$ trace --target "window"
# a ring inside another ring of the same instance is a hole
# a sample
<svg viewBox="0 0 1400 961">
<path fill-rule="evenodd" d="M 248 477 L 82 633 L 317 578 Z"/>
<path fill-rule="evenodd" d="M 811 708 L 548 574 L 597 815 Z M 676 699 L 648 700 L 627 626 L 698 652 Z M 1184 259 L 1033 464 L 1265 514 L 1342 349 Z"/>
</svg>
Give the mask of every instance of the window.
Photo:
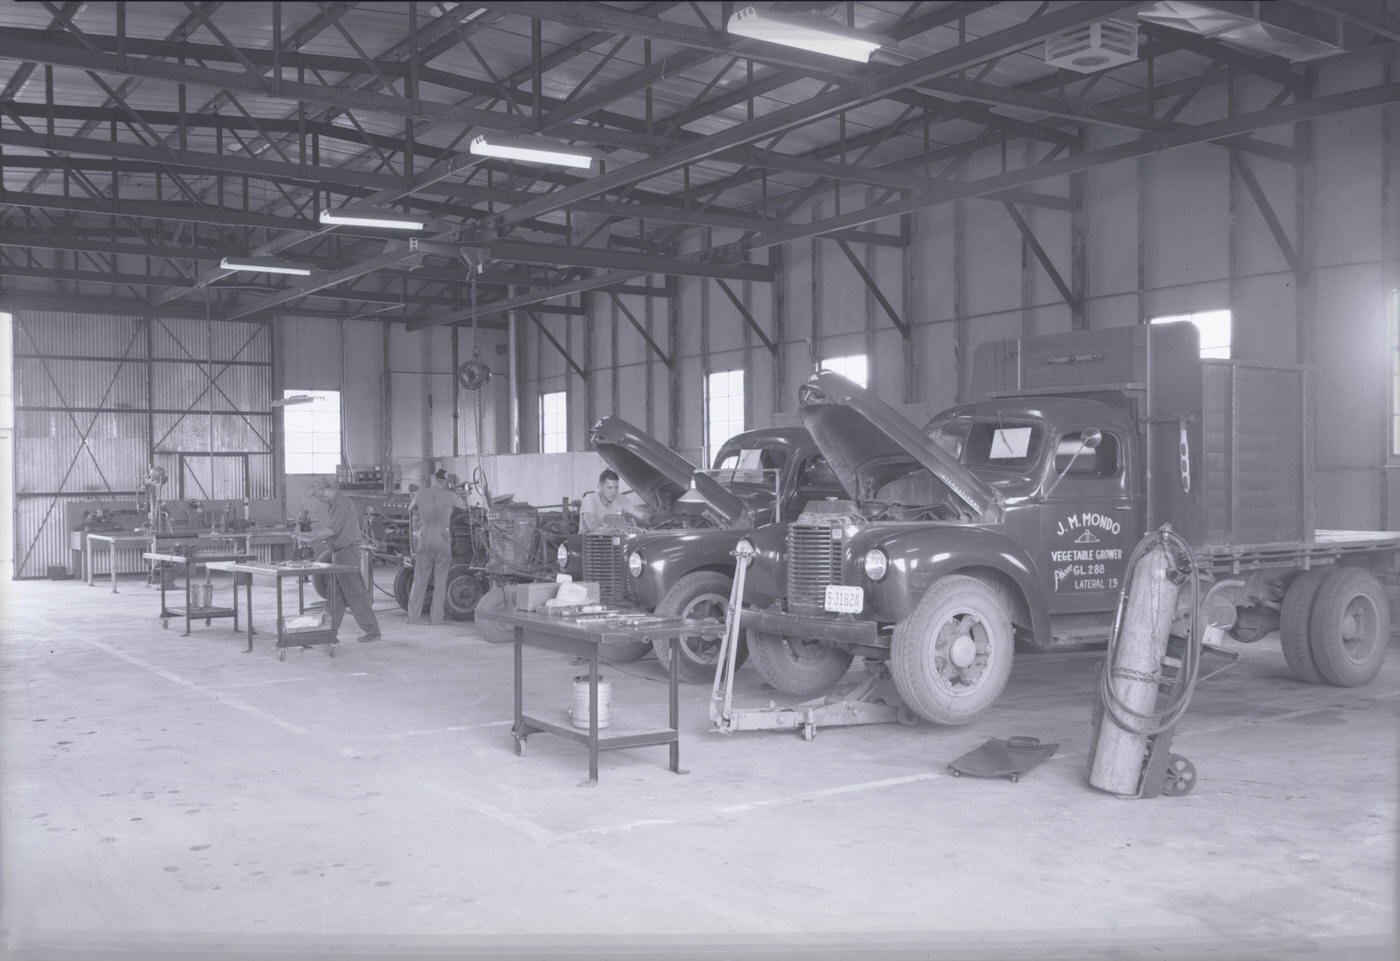
<svg viewBox="0 0 1400 961">
<path fill-rule="evenodd" d="M 1391 456 L 1400 456 L 1400 289 L 1392 291 L 1390 307 L 1389 327 L 1390 349 L 1390 365 L 1392 385 L 1391 398 Z"/>
<path fill-rule="evenodd" d="M 1082 432 L 1076 431 L 1062 436 L 1057 444 L 1054 467 L 1055 474 L 1066 472 L 1072 477 L 1115 477 L 1119 472 L 1118 440 L 1112 433 L 1102 433 L 1099 446 L 1092 450 L 1084 446 Z"/>
<path fill-rule="evenodd" d="M 568 450 L 567 425 L 567 397 L 566 390 L 541 394 L 539 411 L 540 425 L 540 453 L 562 453 Z"/>
<path fill-rule="evenodd" d="M 1200 334 L 1200 357 L 1205 358 L 1216 358 L 1227 359 L 1231 357 L 1232 330 L 1231 314 L 1230 310 L 1216 310 L 1152 318 L 1151 323 L 1155 324 L 1182 321 L 1189 321 L 1197 327 Z"/>
<path fill-rule="evenodd" d="M 867 355 L 863 354 L 850 355 L 823 359 L 818 364 L 818 370 L 831 370 L 846 377 L 863 388 L 868 386 L 868 364 Z"/>
<path fill-rule="evenodd" d="M 339 391 L 315 391 L 303 389 L 285 389 L 283 399 L 310 396 L 312 401 L 287 404 L 283 408 L 284 465 L 287 474 L 335 474 L 341 463 L 341 416 Z"/>
<path fill-rule="evenodd" d="M 744 370 L 714 371 L 705 378 L 705 431 L 704 444 L 706 452 L 704 460 L 709 461 L 709 451 L 716 448 L 729 438 L 743 431 L 745 427 L 744 406 Z"/>
</svg>

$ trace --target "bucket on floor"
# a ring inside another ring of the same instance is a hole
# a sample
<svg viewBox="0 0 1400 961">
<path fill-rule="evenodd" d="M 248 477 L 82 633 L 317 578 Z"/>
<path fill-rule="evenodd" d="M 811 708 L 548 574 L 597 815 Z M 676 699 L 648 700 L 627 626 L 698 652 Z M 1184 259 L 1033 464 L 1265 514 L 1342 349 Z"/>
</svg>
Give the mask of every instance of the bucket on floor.
<svg viewBox="0 0 1400 961">
<path fill-rule="evenodd" d="M 570 711 L 573 726 L 577 728 L 588 729 L 590 725 L 590 711 L 589 680 L 588 676 L 576 676 L 573 680 L 573 705 Z M 598 682 L 598 720 L 597 727 L 601 729 L 610 726 L 611 700 L 611 684 L 600 676 Z"/>
</svg>

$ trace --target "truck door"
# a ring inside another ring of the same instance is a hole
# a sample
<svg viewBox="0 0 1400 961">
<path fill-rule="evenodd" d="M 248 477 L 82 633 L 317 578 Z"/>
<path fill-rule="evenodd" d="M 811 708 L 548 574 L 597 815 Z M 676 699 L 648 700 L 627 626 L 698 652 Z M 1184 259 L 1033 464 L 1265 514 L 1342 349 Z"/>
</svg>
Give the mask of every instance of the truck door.
<svg viewBox="0 0 1400 961">
<path fill-rule="evenodd" d="M 1101 428 L 1102 437 L 1097 449 L 1085 449 L 1084 440 L 1090 426 L 1062 430 L 1054 442 L 1045 479 L 1046 496 L 1041 516 L 1041 541 L 1039 547 L 1044 592 L 1051 615 L 1111 610 L 1117 606 L 1129 555 L 1141 536 L 1142 510 L 1131 486 L 1130 444 L 1116 430 Z"/>
</svg>

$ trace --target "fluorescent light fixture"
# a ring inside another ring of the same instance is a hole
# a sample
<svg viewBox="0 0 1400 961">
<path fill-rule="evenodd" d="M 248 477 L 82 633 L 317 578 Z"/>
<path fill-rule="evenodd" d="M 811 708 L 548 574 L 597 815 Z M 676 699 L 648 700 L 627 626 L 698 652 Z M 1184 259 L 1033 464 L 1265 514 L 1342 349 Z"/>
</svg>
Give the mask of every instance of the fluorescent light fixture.
<svg viewBox="0 0 1400 961">
<path fill-rule="evenodd" d="M 298 394 L 271 401 L 268 407 L 282 407 L 292 405 L 310 403 L 315 402 L 315 396 L 307 394 Z"/>
<path fill-rule="evenodd" d="M 489 140 L 484 134 L 475 138 L 470 145 L 470 153 L 477 155 L 544 164 L 560 165 L 580 169 L 591 169 L 595 158 L 589 154 L 569 151 L 535 142 L 515 140 L 492 136 Z"/>
<path fill-rule="evenodd" d="M 424 221 L 392 216 L 370 216 L 326 210 L 322 210 L 318 221 L 323 224 L 410 230 L 423 230 L 426 225 Z"/>
<path fill-rule="evenodd" d="M 225 257 L 220 262 L 220 269 L 240 271 L 249 271 L 298 276 L 310 276 L 312 272 L 309 268 L 299 267 L 282 262 L 265 258 L 235 258 Z"/>
<path fill-rule="evenodd" d="M 741 9 L 731 15 L 727 24 L 727 32 L 734 35 L 775 43 L 864 63 L 869 61 L 871 54 L 882 46 L 881 42 L 843 27 L 829 20 L 782 13 L 750 6 Z"/>
</svg>

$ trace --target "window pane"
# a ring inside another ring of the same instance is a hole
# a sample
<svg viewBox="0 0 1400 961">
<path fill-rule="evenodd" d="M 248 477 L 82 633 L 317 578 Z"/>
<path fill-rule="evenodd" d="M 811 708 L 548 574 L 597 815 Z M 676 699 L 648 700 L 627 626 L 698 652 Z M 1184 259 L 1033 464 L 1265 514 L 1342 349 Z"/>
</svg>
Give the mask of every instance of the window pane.
<svg viewBox="0 0 1400 961">
<path fill-rule="evenodd" d="M 564 390 L 540 395 L 540 450 L 544 453 L 561 453 L 567 451 L 567 395 Z"/>
<path fill-rule="evenodd" d="M 706 379 L 706 403 L 705 444 L 707 452 L 703 460 L 709 460 L 708 451 L 718 447 L 731 437 L 743 431 L 745 427 L 744 406 L 744 370 L 734 370 L 711 372 Z"/>
<path fill-rule="evenodd" d="M 341 446 L 340 393 L 336 391 L 317 391 L 289 388 L 284 391 L 284 397 L 299 396 L 310 396 L 314 399 L 308 403 L 299 403 L 281 408 L 282 412 L 284 466 L 287 474 L 302 474 L 306 473 L 333 474 L 341 463 Z"/>
<path fill-rule="evenodd" d="M 868 360 L 866 354 L 857 354 L 823 359 L 818 364 L 818 370 L 831 370 L 846 377 L 862 387 L 868 387 Z"/>
<path fill-rule="evenodd" d="M 1231 311 L 1227 310 L 1214 310 L 1152 318 L 1151 323 L 1155 324 L 1182 321 L 1189 321 L 1197 327 L 1200 337 L 1200 357 L 1205 358 L 1216 358 L 1227 359 L 1231 357 L 1232 331 Z"/>
</svg>

